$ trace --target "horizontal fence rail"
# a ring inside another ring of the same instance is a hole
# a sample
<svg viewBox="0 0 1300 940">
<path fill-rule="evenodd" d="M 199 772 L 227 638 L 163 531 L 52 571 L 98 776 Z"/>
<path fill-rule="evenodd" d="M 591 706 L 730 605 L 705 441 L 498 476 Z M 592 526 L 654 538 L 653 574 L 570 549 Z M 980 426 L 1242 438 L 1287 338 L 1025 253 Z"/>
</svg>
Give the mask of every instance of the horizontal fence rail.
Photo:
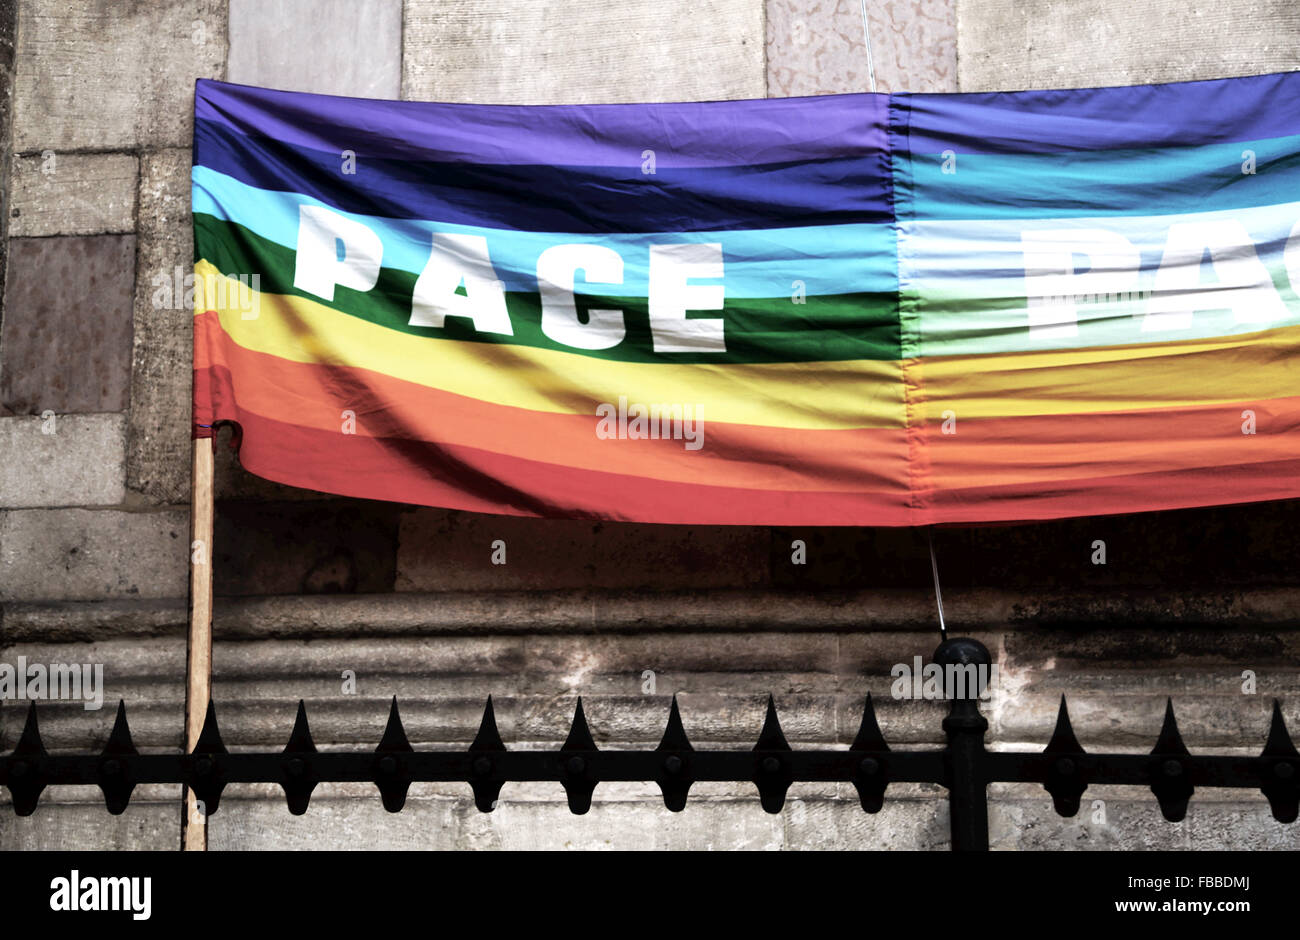
<svg viewBox="0 0 1300 940">
<path fill-rule="evenodd" d="M 656 782 L 670 811 L 684 810 L 691 786 L 698 782 L 753 782 L 766 812 L 780 813 L 790 785 L 805 782 L 853 783 L 865 812 L 880 812 L 889 783 L 934 783 L 948 790 L 953 851 L 988 850 L 987 785 L 993 782 L 1039 783 L 1046 788 L 1059 815 L 1075 816 L 1088 786 L 1129 784 L 1150 787 L 1166 820 L 1182 821 L 1196 786 L 1262 790 L 1277 821 L 1292 824 L 1300 813 L 1300 759 L 1275 700 L 1267 742 L 1258 757 L 1192 755 L 1181 739 L 1170 700 L 1159 736 L 1150 754 L 1088 754 L 1076 739 L 1063 695 L 1053 736 L 1042 752 L 990 752 L 985 749 L 986 719 L 979 713 L 977 691 L 969 695 L 953 699 L 943 723 L 947 746 L 927 751 L 891 751 L 880 729 L 868 694 L 859 731 L 848 750 L 793 750 L 787 742 L 770 695 L 764 724 L 752 751 L 697 750 L 690 744 L 674 697 L 663 738 L 654 750 L 601 751 L 593 740 L 579 699 L 567 739 L 558 751 L 510 751 L 499 735 L 490 696 L 476 737 L 466 751 L 415 752 L 406 736 L 394 697 L 385 731 L 374 752 L 318 752 L 302 701 L 288 743 L 281 753 L 230 753 L 223 744 L 211 701 L 200 737 L 190 754 L 142 755 L 134 747 L 122 701 L 107 745 L 99 755 L 50 755 L 42 744 L 34 702 L 14 752 L 0 758 L 0 784 L 9 788 L 15 812 L 22 817 L 34 813 L 47 785 L 99 786 L 110 814 L 125 812 L 135 785 L 179 783 L 191 789 L 208 816 L 217 813 L 223 791 L 228 784 L 273 783 L 283 787 L 290 813 L 305 814 L 314 788 L 324 782 L 368 782 L 376 785 L 386 811 L 400 812 L 413 782 L 465 782 L 471 787 L 478 810 L 491 812 L 505 782 L 557 782 L 563 787 L 571 813 L 587 813 L 599 782 Z M 940 644 L 933 661 L 942 666 L 989 666 L 992 657 L 979 641 L 959 637 Z"/>
</svg>

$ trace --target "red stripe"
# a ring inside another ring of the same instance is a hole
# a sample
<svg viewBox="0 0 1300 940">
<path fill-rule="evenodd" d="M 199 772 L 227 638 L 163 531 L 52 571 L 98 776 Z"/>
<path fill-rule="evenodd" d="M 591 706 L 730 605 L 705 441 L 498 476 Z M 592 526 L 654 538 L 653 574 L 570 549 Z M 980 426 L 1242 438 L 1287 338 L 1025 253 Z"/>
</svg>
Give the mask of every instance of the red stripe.
<svg viewBox="0 0 1300 940">
<path fill-rule="evenodd" d="M 964 522 L 1055 518 L 1231 504 L 1300 497 L 1300 397 L 1182 408 L 1063 416 L 1043 416 L 957 421 L 955 434 L 944 435 L 940 425 L 927 425 L 923 434 L 930 470 L 916 492 L 922 515 L 938 521 Z M 1242 434 L 1243 410 L 1255 413 L 1255 434 Z"/>
<path fill-rule="evenodd" d="M 592 470 L 576 469 L 493 453 L 477 448 L 343 434 L 302 427 L 244 412 L 240 419 L 243 435 L 240 463 L 252 473 L 280 483 L 343 495 L 508 515 L 690 524 L 849 525 L 904 525 L 910 523 L 903 493 L 891 503 L 878 494 L 811 492 L 799 493 L 668 482 Z"/>
</svg>

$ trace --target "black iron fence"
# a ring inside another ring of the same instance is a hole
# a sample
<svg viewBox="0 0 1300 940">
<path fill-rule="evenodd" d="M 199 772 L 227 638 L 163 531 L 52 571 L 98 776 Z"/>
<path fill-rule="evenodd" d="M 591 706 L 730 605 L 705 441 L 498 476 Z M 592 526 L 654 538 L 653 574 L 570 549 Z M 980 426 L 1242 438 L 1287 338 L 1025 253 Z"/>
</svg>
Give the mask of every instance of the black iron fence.
<svg viewBox="0 0 1300 940">
<path fill-rule="evenodd" d="M 1140 785 L 1150 787 L 1166 820 L 1182 821 L 1196 786 L 1261 789 L 1276 820 L 1291 824 L 1300 812 L 1300 754 L 1293 745 L 1275 701 L 1268 739 L 1258 757 L 1192 755 L 1182 741 L 1170 701 L 1159 738 L 1149 754 L 1088 754 L 1076 740 L 1063 696 L 1054 734 L 1042 752 L 989 752 L 985 747 L 986 720 L 980 713 L 974 687 L 953 700 L 942 725 L 948 742 L 942 750 L 892 751 L 881 733 L 868 695 L 859 732 L 848 750 L 793 750 L 785 739 L 772 698 L 756 745 L 749 751 L 695 750 L 689 741 L 674 699 L 662 740 L 654 750 L 601 751 L 593 740 L 579 700 L 567 740 L 558 751 L 510 751 L 499 736 L 490 697 L 476 738 L 466 751 L 415 752 L 406 737 L 394 699 L 385 733 L 374 752 L 318 752 L 313 742 L 302 702 L 288 743 L 282 753 L 231 753 L 224 747 L 211 703 L 198 741 L 191 754 L 142 755 L 134 748 L 122 702 L 109 741 L 100 755 L 50 755 L 41 742 L 34 703 L 14 752 L 0 758 L 0 783 L 9 789 L 17 815 L 32 815 L 45 788 L 51 785 L 99 786 L 110 814 L 123 813 L 137 784 L 181 783 L 190 788 L 208 815 L 217 813 L 225 786 L 237 783 L 277 783 L 284 789 L 290 813 L 305 814 L 315 785 L 325 782 L 373 782 L 387 811 L 400 812 L 412 782 L 466 782 L 480 811 L 491 812 L 505 782 L 558 781 L 574 814 L 587 813 L 599 782 L 656 782 L 670 811 L 684 810 L 691 786 L 698 782 L 753 782 L 766 812 L 780 813 L 790 785 L 800 782 L 845 782 L 854 784 L 865 812 L 879 812 L 890 782 L 922 782 L 942 785 L 948 790 L 953 851 L 979 851 L 988 849 L 987 784 L 995 782 L 1041 783 L 1061 816 L 1075 816 L 1086 788 L 1097 785 Z M 958 638 L 942 642 L 933 659 L 939 667 L 989 667 L 989 651 L 977 640 Z"/>
</svg>

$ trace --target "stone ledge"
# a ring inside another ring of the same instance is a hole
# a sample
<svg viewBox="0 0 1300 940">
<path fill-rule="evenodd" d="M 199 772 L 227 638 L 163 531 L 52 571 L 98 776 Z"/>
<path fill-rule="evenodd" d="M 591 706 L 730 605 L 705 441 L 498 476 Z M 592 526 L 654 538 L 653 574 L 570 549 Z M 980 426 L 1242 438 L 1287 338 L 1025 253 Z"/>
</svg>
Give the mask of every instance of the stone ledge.
<svg viewBox="0 0 1300 940">
<path fill-rule="evenodd" d="M 883 590 L 839 593 L 747 590 L 636 592 L 552 591 L 294 595 L 216 599 L 215 627 L 225 639 L 408 636 L 526 634 L 700 633 L 805 630 L 853 634 L 884 630 L 936 632 L 932 599 L 917 591 Z M 1089 592 L 1026 595 L 994 590 L 968 591 L 945 597 L 945 609 L 952 632 L 970 633 L 1028 627 L 1034 630 L 1106 628 L 1117 635 L 1175 627 L 1230 633 L 1243 630 L 1290 631 L 1300 629 L 1300 587 L 1268 587 L 1242 591 L 1174 594 L 1130 593 L 1102 597 Z M 130 636 L 184 635 L 187 620 L 184 598 L 44 602 L 12 601 L 0 605 L 0 622 L 6 642 L 71 641 Z"/>
</svg>

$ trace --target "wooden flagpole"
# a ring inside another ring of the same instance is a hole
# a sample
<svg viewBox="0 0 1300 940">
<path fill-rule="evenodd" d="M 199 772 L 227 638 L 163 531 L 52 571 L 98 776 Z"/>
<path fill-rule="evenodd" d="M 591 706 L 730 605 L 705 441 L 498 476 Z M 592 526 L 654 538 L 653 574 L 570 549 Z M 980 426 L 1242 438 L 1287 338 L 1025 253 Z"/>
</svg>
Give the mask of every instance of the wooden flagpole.
<svg viewBox="0 0 1300 940">
<path fill-rule="evenodd" d="M 212 587 L 214 497 L 214 437 L 193 439 L 189 619 L 186 671 L 185 744 L 187 753 L 192 753 L 200 734 L 211 695 L 212 627 L 213 596 Z M 193 792 L 184 788 L 181 848 L 186 851 L 207 851 L 206 818 L 200 813 Z"/>
</svg>

